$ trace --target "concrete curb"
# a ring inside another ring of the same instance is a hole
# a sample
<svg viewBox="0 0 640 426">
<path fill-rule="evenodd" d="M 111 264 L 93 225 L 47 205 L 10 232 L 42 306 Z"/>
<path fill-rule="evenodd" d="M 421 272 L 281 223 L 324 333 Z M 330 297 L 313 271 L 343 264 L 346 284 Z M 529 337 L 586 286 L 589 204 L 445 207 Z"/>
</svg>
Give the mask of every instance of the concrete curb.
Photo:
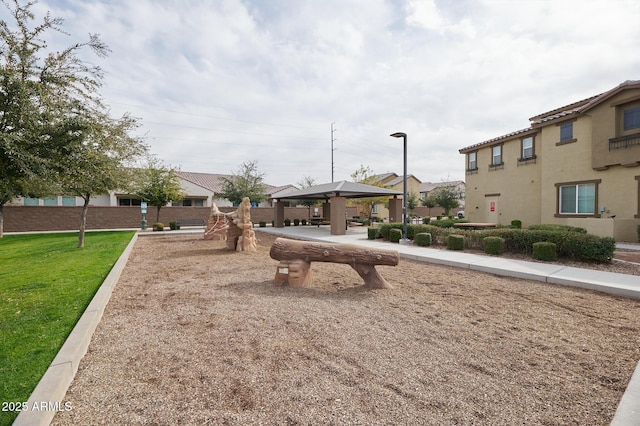
<svg viewBox="0 0 640 426">
<path fill-rule="evenodd" d="M 66 407 L 63 400 L 70 385 L 78 369 L 80 362 L 87 351 L 93 334 L 102 317 L 105 308 L 124 268 L 138 236 L 136 233 L 101 285 L 49 367 L 27 401 L 28 410 L 20 412 L 13 424 L 15 426 L 49 425 L 53 419 L 57 411 L 63 411 L 73 407 Z"/>
</svg>

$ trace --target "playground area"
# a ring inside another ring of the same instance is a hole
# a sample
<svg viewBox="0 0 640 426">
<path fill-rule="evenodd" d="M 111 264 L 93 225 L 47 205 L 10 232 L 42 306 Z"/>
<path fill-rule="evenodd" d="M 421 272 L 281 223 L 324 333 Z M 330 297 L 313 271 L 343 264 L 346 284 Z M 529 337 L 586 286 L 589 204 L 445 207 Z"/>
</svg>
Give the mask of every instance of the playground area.
<svg viewBox="0 0 640 426">
<path fill-rule="evenodd" d="M 347 264 L 313 263 L 314 279 L 309 286 L 295 287 L 274 283 L 277 262 L 268 255 L 276 236 L 256 231 L 256 252 L 228 251 L 224 241 L 204 240 L 201 235 L 170 235 L 139 238 L 64 401 L 72 404 L 73 410 L 57 413 L 52 424 L 410 424 L 419 419 L 421 424 L 609 424 L 640 356 L 640 301 L 572 288 L 401 259 L 398 265 L 376 267 L 393 289 L 364 289 L 361 277 Z"/>
</svg>

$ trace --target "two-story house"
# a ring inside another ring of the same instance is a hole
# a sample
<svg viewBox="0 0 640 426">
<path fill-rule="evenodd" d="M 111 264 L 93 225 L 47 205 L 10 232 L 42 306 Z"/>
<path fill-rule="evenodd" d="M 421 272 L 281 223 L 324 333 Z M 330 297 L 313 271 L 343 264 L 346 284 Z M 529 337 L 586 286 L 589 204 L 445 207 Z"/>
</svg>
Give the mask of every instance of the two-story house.
<svg viewBox="0 0 640 426">
<path fill-rule="evenodd" d="M 593 234 L 613 237 L 618 241 L 637 241 L 636 229 L 640 222 L 640 131 L 640 80 L 627 81 L 604 93 L 530 118 L 530 127 L 460 149 L 460 153 L 466 155 L 466 214 L 470 221 L 508 224 L 513 220 L 521 220 L 524 227 L 534 224 L 551 223 L 583 227 Z"/>
</svg>

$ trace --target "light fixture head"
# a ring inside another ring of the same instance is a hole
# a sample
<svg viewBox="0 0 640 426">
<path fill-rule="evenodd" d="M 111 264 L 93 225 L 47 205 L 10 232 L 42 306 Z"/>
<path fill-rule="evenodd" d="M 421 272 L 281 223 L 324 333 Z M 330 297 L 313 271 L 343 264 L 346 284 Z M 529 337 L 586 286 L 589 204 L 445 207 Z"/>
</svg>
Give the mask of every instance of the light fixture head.
<svg viewBox="0 0 640 426">
<path fill-rule="evenodd" d="M 390 135 L 391 137 L 402 138 L 400 137 L 406 138 L 406 133 L 401 132 L 397 132 Z"/>
</svg>

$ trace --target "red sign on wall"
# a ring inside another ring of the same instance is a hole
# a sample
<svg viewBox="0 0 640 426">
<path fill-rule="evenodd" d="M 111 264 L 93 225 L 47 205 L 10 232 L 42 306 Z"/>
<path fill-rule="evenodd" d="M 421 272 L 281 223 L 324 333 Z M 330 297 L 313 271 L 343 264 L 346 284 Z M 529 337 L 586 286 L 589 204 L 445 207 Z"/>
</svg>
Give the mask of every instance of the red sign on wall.
<svg viewBox="0 0 640 426">
<path fill-rule="evenodd" d="M 490 203 L 490 210 L 491 212 L 495 212 L 495 203 L 496 202 L 492 201 Z"/>
</svg>

